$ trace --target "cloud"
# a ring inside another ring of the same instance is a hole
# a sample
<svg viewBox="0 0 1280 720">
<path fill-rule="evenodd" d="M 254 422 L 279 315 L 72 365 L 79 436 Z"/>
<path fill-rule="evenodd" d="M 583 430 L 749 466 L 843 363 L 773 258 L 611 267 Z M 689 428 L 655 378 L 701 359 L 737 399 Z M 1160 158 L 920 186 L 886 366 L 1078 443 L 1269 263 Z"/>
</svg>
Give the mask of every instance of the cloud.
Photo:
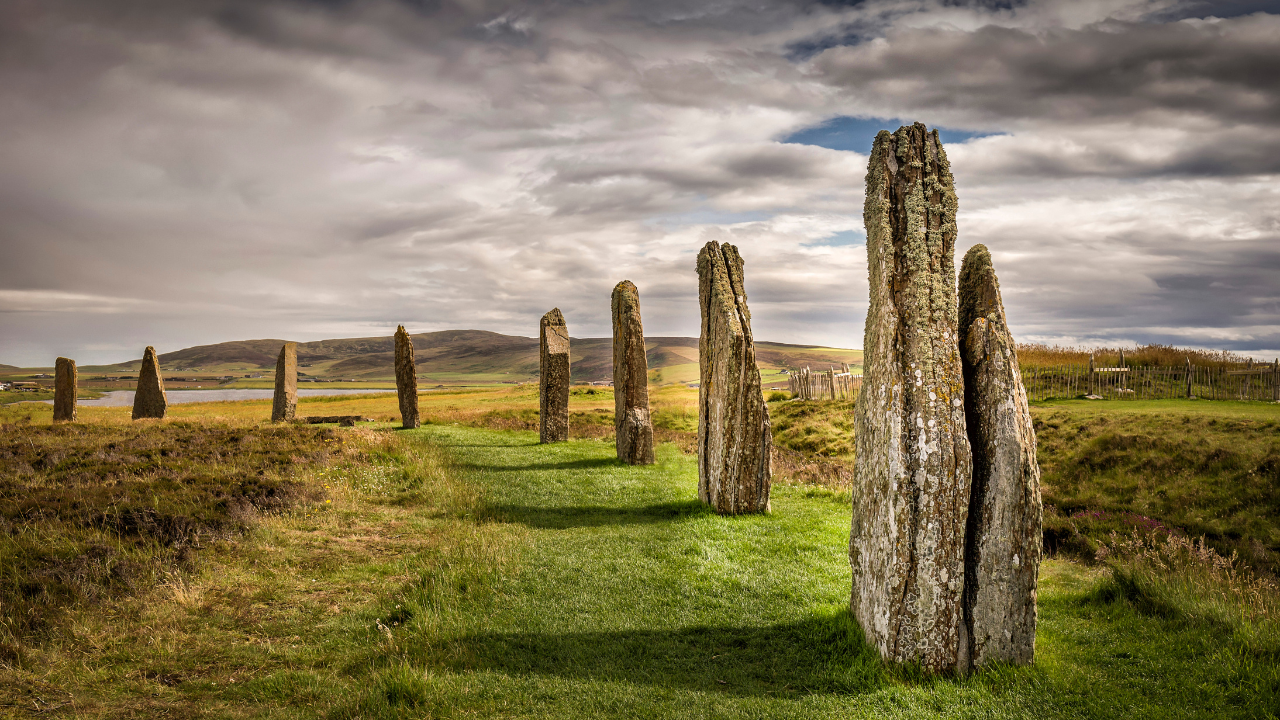
<svg viewBox="0 0 1280 720">
<path fill-rule="evenodd" d="M 1248 351 L 1275 347 L 1275 290 L 1267 275 L 1277 230 L 1277 17 L 1269 14 L 1197 20 L 1194 3 L 1136 1 L 987 3 L 875 0 L 849 5 L 795 2 L 595 3 L 338 2 L 193 0 L 166 3 L 18 2 L 0 31 L 0 306 L 1 363 L 41 363 L 58 352 L 89 362 L 136 357 L 142 344 L 166 350 L 250 336 L 301 339 L 388 333 L 402 321 L 420 330 L 474 327 L 529 336 L 551 305 L 565 310 L 575 336 L 606 335 L 609 291 L 624 276 L 639 284 L 650 334 L 697 334 L 695 254 L 711 238 L 742 247 L 757 338 L 858 346 L 866 297 L 861 220 L 866 147 L 829 135 L 870 129 L 831 118 L 920 118 L 964 133 L 947 145 L 961 196 L 961 243 L 985 242 L 993 249 L 1016 330 L 1036 337 L 1161 338 L 1184 326 L 1188 343 L 1231 342 Z"/>
</svg>

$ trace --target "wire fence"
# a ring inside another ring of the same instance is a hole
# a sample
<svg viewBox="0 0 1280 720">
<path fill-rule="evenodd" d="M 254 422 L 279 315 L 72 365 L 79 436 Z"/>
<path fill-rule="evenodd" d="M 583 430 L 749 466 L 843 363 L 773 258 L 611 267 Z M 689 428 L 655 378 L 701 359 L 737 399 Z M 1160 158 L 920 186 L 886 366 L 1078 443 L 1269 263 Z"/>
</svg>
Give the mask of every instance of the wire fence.
<svg viewBox="0 0 1280 720">
<path fill-rule="evenodd" d="M 1245 363 L 1238 366 L 1198 366 L 1188 361 L 1184 366 L 1120 365 L 1102 368 L 1094 363 L 1027 367 L 1020 370 L 1029 401 L 1085 397 L 1134 400 L 1188 398 L 1215 400 L 1244 400 L 1280 402 L 1280 360 L 1270 364 Z M 845 364 L 839 369 L 831 367 L 824 371 L 804 367 L 789 373 L 788 388 L 793 398 L 807 400 L 854 400 L 862 387 L 862 375 L 853 373 L 849 365 Z"/>
</svg>

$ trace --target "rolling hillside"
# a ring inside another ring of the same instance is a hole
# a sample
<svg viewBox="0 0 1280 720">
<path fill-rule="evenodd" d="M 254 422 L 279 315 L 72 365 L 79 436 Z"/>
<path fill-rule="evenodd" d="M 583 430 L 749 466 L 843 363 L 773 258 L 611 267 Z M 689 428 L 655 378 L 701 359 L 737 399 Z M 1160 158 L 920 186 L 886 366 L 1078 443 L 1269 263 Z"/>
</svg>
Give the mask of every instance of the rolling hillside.
<svg viewBox="0 0 1280 720">
<path fill-rule="evenodd" d="M 456 330 L 412 335 L 421 383 L 490 382 L 524 382 L 538 377 L 538 340 L 477 330 Z M 391 336 L 309 341 L 298 345 L 299 372 L 305 376 L 367 380 L 393 378 L 394 345 Z M 196 346 L 158 356 L 165 372 L 267 372 L 274 368 L 282 339 L 261 339 Z M 780 369 L 794 369 L 808 365 L 818 369 L 846 362 L 855 365 L 861 362 L 861 351 L 766 342 L 756 342 L 757 358 L 766 383 L 778 383 Z M 698 339 L 685 337 L 650 337 L 645 341 L 652 379 L 659 383 L 696 381 L 698 376 Z M 612 372 L 612 338 L 573 338 L 571 351 L 573 380 L 583 382 L 608 380 Z M 140 359 L 112 366 L 117 371 L 137 371 Z"/>
</svg>

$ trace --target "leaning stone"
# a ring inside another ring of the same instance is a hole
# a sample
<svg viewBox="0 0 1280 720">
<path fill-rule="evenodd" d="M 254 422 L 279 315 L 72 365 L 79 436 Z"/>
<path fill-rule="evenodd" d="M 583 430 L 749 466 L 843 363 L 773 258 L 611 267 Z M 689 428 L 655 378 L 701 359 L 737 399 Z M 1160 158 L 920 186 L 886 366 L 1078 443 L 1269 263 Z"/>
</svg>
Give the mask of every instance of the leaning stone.
<svg viewBox="0 0 1280 720">
<path fill-rule="evenodd" d="M 618 458 L 631 465 L 654 464 L 653 430 L 647 392 L 647 361 L 637 288 L 632 282 L 623 280 L 614 288 L 611 301 L 613 324 L 613 371 L 615 406 L 615 443 Z"/>
<path fill-rule="evenodd" d="M 864 210 L 869 268 L 870 302 L 865 324 L 863 381 L 855 412 L 855 462 L 850 557 L 854 580 L 850 607 L 870 643 L 889 661 L 916 662 L 929 671 L 967 670 L 962 607 L 965 532 L 971 477 L 971 458 L 963 406 L 964 387 L 958 347 L 954 260 L 957 201 L 947 158 L 936 133 L 918 123 L 876 136 L 869 163 Z"/>
<path fill-rule="evenodd" d="M 564 317 L 558 308 L 553 308 L 540 319 L 540 413 L 539 417 L 540 443 L 568 441 L 568 403 L 570 387 L 570 341 Z"/>
<path fill-rule="evenodd" d="M 420 424 L 416 371 L 412 339 L 401 324 L 395 334 L 395 368 L 399 406 L 402 418 L 402 427 L 406 429 L 418 428 Z"/>
<path fill-rule="evenodd" d="M 132 416 L 134 420 L 145 418 L 152 418 L 161 419 L 165 417 L 167 406 L 167 399 L 157 357 L 153 347 L 148 346 L 145 351 L 139 375 L 134 401 Z"/>
<path fill-rule="evenodd" d="M 64 357 L 59 357 L 56 361 L 55 378 L 54 421 L 75 421 L 77 417 L 77 411 L 78 373 L 75 361 Z"/>
<path fill-rule="evenodd" d="M 282 347 L 277 361 L 272 413 L 272 422 L 287 422 L 295 419 L 297 403 L 297 363 L 296 342 L 286 342 Z"/>
<path fill-rule="evenodd" d="M 1024 664 L 1033 662 L 1035 648 L 1037 581 L 1042 539 L 1042 506 L 1035 434 L 1013 340 L 1008 329 L 997 280 L 987 248 L 976 244 L 965 256 L 960 274 L 959 315 L 966 394 L 965 405 L 968 436 L 973 450 L 973 479 L 967 527 L 964 607 L 968 626 L 969 654 L 974 666 L 996 661 Z"/>
<path fill-rule="evenodd" d="M 699 498 L 722 514 L 768 512 L 771 483 L 771 432 L 768 411 L 763 399 L 743 281 L 743 261 L 735 246 L 711 241 L 700 251 L 697 262 L 701 311 L 698 451 L 699 465 Z"/>
</svg>

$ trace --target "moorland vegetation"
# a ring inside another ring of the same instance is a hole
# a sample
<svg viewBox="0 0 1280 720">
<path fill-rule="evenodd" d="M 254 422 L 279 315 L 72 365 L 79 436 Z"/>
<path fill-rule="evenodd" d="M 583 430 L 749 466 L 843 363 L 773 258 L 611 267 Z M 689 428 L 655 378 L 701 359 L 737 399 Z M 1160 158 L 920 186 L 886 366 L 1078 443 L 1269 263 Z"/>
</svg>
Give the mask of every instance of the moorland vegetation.
<svg viewBox="0 0 1280 720">
<path fill-rule="evenodd" d="M 629 716 L 1268 717 L 1280 701 L 1280 658 L 1274 581 L 1280 427 L 1273 406 L 1258 403 L 1054 401 L 1035 406 L 1051 556 L 1042 569 L 1037 664 L 1030 668 L 995 667 L 958 680 L 883 665 L 847 615 L 848 572 L 847 409 L 837 402 L 770 402 L 783 459 L 770 516 L 724 518 L 696 501 L 696 391 L 676 386 L 652 392 L 659 463 L 642 469 L 619 465 L 612 450 L 613 398 L 609 389 L 579 386 L 571 394 L 570 443 L 544 447 L 536 443 L 536 393 L 524 387 L 425 392 L 421 396 L 422 429 L 397 432 L 396 396 L 303 398 L 298 414 L 358 414 L 378 421 L 354 429 L 266 424 L 270 401 L 174 405 L 168 420 L 131 423 L 126 408 L 81 408 L 81 423 L 52 426 L 49 406 L 26 404 L 0 408 L 4 576 L 0 576 L 0 708 L 17 715 L 290 717 Z"/>
</svg>

